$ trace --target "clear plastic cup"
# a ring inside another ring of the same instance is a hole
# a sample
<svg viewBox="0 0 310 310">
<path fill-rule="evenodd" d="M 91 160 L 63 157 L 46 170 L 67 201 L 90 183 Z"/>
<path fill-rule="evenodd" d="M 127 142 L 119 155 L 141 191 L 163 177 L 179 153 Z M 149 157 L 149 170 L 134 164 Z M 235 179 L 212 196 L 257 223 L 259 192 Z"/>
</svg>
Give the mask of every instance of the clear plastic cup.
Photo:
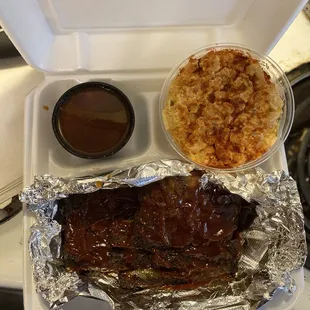
<svg viewBox="0 0 310 310">
<path fill-rule="evenodd" d="M 244 46 L 231 44 L 214 44 L 200 49 L 175 66 L 168 76 L 162 88 L 160 96 L 160 118 L 162 127 L 169 142 L 179 155 L 188 161 L 196 165 L 205 169 L 218 170 L 222 170 L 228 172 L 236 172 L 255 167 L 261 164 L 270 158 L 284 143 L 290 131 L 293 122 L 294 114 L 294 99 L 292 89 L 288 80 L 285 74 L 279 66 L 270 58 L 252 50 Z M 278 132 L 277 139 L 270 149 L 264 153 L 261 157 L 237 167 L 229 168 L 218 168 L 202 165 L 194 161 L 185 154 L 167 130 L 164 123 L 162 112 L 166 103 L 171 82 L 175 79 L 179 72 L 188 62 L 190 58 L 200 58 L 211 51 L 218 51 L 224 49 L 234 49 L 245 53 L 258 60 L 260 65 L 266 73 L 268 73 L 272 81 L 276 86 L 280 96 L 283 101 L 283 112 L 280 121 Z"/>
</svg>

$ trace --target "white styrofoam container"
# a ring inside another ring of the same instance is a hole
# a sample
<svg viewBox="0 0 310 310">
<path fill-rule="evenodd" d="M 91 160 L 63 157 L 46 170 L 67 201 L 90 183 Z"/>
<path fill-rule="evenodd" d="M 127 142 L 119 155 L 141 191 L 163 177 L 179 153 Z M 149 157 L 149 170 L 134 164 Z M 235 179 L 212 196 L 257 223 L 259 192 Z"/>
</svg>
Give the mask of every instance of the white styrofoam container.
<svg viewBox="0 0 310 310">
<path fill-rule="evenodd" d="M 300 11 L 307 0 L 167 0 L 0 0 L 0 23 L 29 65 L 46 73 L 46 80 L 26 97 L 25 120 L 24 186 L 32 182 L 34 175 L 47 173 L 65 177 L 95 174 L 162 158 L 179 158 L 166 140 L 159 123 L 158 110 L 158 100 L 160 89 L 169 71 L 177 62 L 205 44 L 229 42 L 243 44 L 262 53 L 268 53 Z M 101 160 L 89 160 L 78 158 L 65 151 L 58 143 L 53 134 L 51 122 L 52 111 L 57 100 L 66 90 L 75 85 L 90 80 L 96 80 L 108 82 L 121 89 L 131 100 L 136 116 L 136 124 L 132 137 L 127 145 L 119 152 L 111 157 Z M 27 245 L 30 227 L 34 222 L 33 216 L 24 213 L 24 305 L 27 310 L 45 310 L 49 307 L 35 291 Z M 303 287 L 303 269 L 294 273 L 297 285 L 297 292 L 292 296 L 286 296 L 282 291 L 263 309 L 273 309 L 282 310 L 291 309 Z M 287 169 L 285 154 L 283 149 L 263 164 L 263 168 L 268 171 Z"/>
<path fill-rule="evenodd" d="M 122 73 L 106 74 L 89 74 L 71 76 L 65 75 L 60 79 L 56 76 L 48 76 L 43 83 L 30 93 L 26 100 L 25 133 L 24 179 L 25 185 L 31 184 L 34 175 L 49 173 L 58 176 L 78 176 L 96 174 L 111 171 L 112 169 L 132 166 L 145 162 L 167 158 L 181 159 L 165 139 L 165 135 L 159 122 L 158 111 L 158 99 L 161 87 L 167 74 L 161 73 L 147 73 L 126 74 Z M 137 123 L 131 140 L 120 152 L 104 160 L 88 160 L 76 157 L 63 149 L 58 142 L 53 133 L 51 122 L 52 112 L 58 98 L 69 88 L 79 83 L 93 80 L 107 82 L 121 89 L 131 101 L 136 114 Z M 28 249 L 25 245 L 24 258 L 24 305 L 26 310 L 39 310 L 47 309 L 47 305 L 35 291 L 35 284 L 33 280 Z M 281 291 L 273 301 L 264 309 L 280 310 L 291 309 L 303 287 L 303 269 L 293 274 L 297 284 L 297 293 L 293 296 L 287 296 Z M 281 169 L 287 169 L 284 148 L 261 166 L 263 169 L 269 172 Z M 29 213 L 25 213 L 24 220 L 24 241 L 26 245 L 29 235 L 29 229 L 36 221 Z M 75 304 L 65 309 L 77 309 Z M 107 307 L 102 310 L 111 309 Z"/>
<path fill-rule="evenodd" d="M 268 53 L 297 15 L 307 1 L 303 0 L 199 0 L 46 0 L 0 0 L 0 18 L 2 26 L 28 63 L 39 70 L 55 74 L 66 72 L 75 73 L 82 70 L 98 71 L 159 70 L 170 70 L 177 61 L 184 58 L 198 48 L 215 42 L 244 44 L 261 53 Z"/>
</svg>

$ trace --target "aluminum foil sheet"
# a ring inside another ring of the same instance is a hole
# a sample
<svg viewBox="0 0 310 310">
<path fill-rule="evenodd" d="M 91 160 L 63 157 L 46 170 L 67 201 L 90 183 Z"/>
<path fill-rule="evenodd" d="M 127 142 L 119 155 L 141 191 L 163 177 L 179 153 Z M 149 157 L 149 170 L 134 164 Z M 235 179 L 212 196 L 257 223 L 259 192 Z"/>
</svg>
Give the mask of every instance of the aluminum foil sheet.
<svg viewBox="0 0 310 310">
<path fill-rule="evenodd" d="M 282 171 L 269 174 L 258 168 L 243 173 L 229 174 L 206 171 L 201 180 L 202 188 L 210 181 L 226 187 L 230 192 L 240 195 L 248 201 L 255 200 L 259 205 L 255 208 L 258 215 L 249 229 L 242 233 L 246 242 L 239 262 L 236 280 L 227 286 L 211 292 L 205 287 L 189 290 L 168 291 L 151 289 L 130 293 L 120 288 L 115 275 L 100 276 L 94 272 L 88 282 L 80 278 L 77 274 L 66 271 L 60 255 L 61 239 L 61 226 L 54 218 L 57 211 L 57 200 L 76 193 L 88 193 L 103 189 L 111 189 L 123 186 L 143 186 L 169 176 L 187 176 L 195 167 L 190 164 L 174 160 L 163 160 L 124 170 L 117 170 L 107 175 L 74 179 L 65 179 L 47 175 L 35 177 L 34 184 L 24 190 L 20 196 L 21 201 L 28 205 L 28 210 L 35 213 L 37 220 L 31 229 L 29 249 L 37 291 L 49 302 L 51 309 L 60 309 L 62 305 L 77 296 L 91 296 L 107 302 L 111 309 L 121 310 L 126 309 L 153 310 L 168 309 L 175 310 L 223 309 L 240 310 L 254 309 L 271 299 L 276 289 L 281 289 L 292 295 L 296 288 L 290 272 L 303 266 L 307 253 L 303 220 L 303 214 L 295 181 Z"/>
</svg>

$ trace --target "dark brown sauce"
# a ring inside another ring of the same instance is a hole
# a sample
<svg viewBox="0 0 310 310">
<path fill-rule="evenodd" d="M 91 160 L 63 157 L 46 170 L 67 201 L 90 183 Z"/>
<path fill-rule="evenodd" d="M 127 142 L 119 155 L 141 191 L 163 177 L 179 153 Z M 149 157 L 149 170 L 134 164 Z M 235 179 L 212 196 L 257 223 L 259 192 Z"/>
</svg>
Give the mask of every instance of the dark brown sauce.
<svg viewBox="0 0 310 310">
<path fill-rule="evenodd" d="M 88 154 L 96 154 L 104 152 L 111 152 L 126 140 L 129 133 L 130 135 L 131 120 L 129 111 L 123 99 L 117 94 L 103 88 L 96 88 L 94 87 L 81 90 L 69 97 L 65 103 L 61 105 L 59 113 L 59 126 L 63 137 L 70 146 L 77 151 Z"/>
</svg>

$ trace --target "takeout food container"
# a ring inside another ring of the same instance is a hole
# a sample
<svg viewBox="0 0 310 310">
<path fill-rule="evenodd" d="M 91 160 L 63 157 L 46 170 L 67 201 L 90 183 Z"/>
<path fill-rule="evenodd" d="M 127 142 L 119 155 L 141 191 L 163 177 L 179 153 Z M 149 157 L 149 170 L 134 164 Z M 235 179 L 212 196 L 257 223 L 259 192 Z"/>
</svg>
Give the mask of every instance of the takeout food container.
<svg viewBox="0 0 310 310">
<path fill-rule="evenodd" d="M 160 124 L 158 112 L 158 99 L 163 83 L 178 59 L 183 59 L 193 51 L 204 45 L 216 42 L 233 42 L 246 45 L 264 54 L 268 54 L 277 41 L 300 11 L 307 0 L 289 0 L 284 7 L 281 0 L 270 1 L 222 0 L 215 2 L 211 0 L 164 0 L 152 1 L 130 0 L 93 0 L 89 1 L 77 0 L 52 1 L 12 0 L 0 3 L 0 18 L 2 26 L 27 63 L 36 69 L 45 73 L 45 80 L 26 97 L 25 112 L 24 186 L 31 185 L 35 175 L 51 174 L 58 176 L 69 177 L 91 175 L 165 158 L 176 159 L 180 157 L 168 143 Z M 87 81 L 99 81 L 111 84 L 122 90 L 132 103 L 136 118 L 136 124 L 131 139 L 121 151 L 105 159 L 91 160 L 79 158 L 64 150 L 60 145 L 54 135 L 51 124 L 52 112 L 57 100 L 71 87 Z M 48 308 L 36 291 L 27 246 L 30 228 L 36 221 L 28 211 L 24 216 L 24 308 L 31 310 L 44 310 Z M 301 268 L 294 276 L 297 284 L 297 291 L 291 298 L 281 293 L 270 302 L 270 306 L 281 310 L 290 309 L 296 300 L 303 286 L 303 272 Z M 281 149 L 261 166 L 268 172 L 282 169 L 286 170 L 285 150 Z"/>
<path fill-rule="evenodd" d="M 294 117 L 294 99 L 292 89 L 288 80 L 285 74 L 279 66 L 269 57 L 242 45 L 224 44 L 214 44 L 202 48 L 195 52 L 179 63 L 172 69 L 165 82 L 161 91 L 159 113 L 163 130 L 167 139 L 173 148 L 177 151 L 180 156 L 189 161 L 204 168 L 218 170 L 224 170 L 227 172 L 234 172 L 252 168 L 260 165 L 271 157 L 284 143 L 290 131 Z M 258 61 L 260 66 L 271 78 L 271 82 L 275 84 L 278 92 L 283 102 L 282 114 L 279 121 L 279 125 L 276 142 L 260 157 L 254 160 L 247 162 L 243 165 L 230 168 L 218 168 L 204 165 L 191 159 L 181 148 L 167 128 L 163 114 L 165 107 L 168 103 L 168 97 L 171 84 L 180 72 L 186 65 L 190 59 L 199 59 L 212 51 L 224 51 L 227 50 L 235 50 Z"/>
</svg>

